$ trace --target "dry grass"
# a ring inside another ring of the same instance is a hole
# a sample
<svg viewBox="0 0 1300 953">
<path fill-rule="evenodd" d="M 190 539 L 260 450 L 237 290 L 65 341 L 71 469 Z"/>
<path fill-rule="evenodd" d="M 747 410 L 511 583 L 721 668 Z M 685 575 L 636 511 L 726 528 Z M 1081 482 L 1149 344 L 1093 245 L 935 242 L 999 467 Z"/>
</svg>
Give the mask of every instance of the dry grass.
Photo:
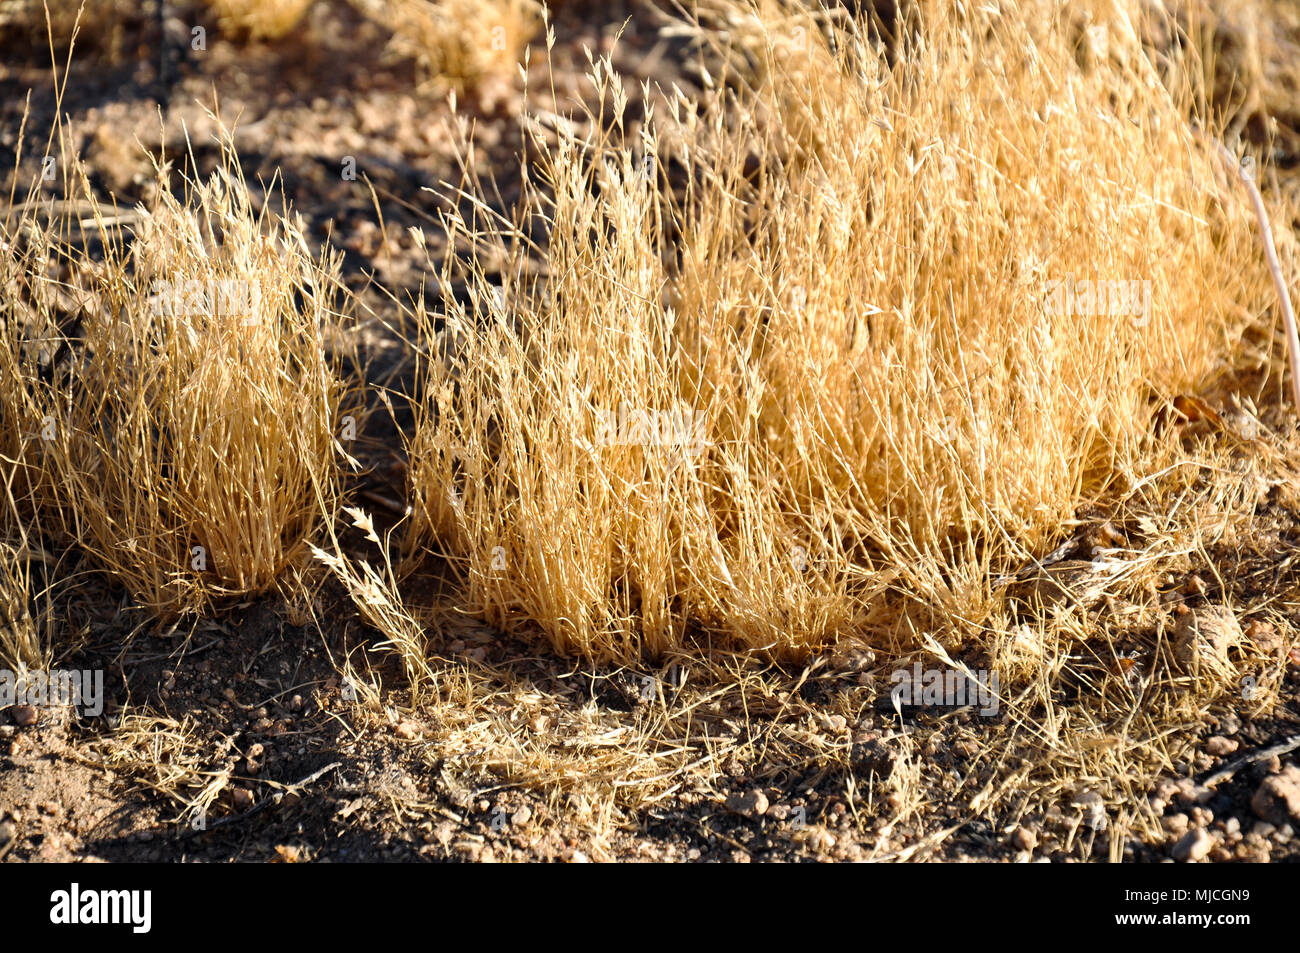
<svg viewBox="0 0 1300 953">
<path fill-rule="evenodd" d="M 350 0 L 362 13 L 394 32 L 389 48 L 392 55 L 414 60 L 425 83 L 437 89 L 474 94 L 484 101 L 503 94 L 514 100 L 513 87 L 528 44 L 541 25 L 541 5 L 533 0 Z"/>
<path fill-rule="evenodd" d="M 48 47 L 60 52 L 68 49 L 73 43 L 75 33 L 77 48 L 95 47 L 110 55 L 115 53 L 122 35 L 122 24 L 135 10 L 137 4 L 128 0 L 0 0 L 0 37 L 10 35 L 33 44 L 38 51 Z"/>
<path fill-rule="evenodd" d="M 315 0 L 206 0 L 217 16 L 220 26 L 223 31 L 257 40 L 276 40 L 285 36 L 297 27 Z"/>
<path fill-rule="evenodd" d="M 1094 4 L 1085 25 L 1048 2 L 966 13 L 944 2 L 920 5 L 914 40 L 891 69 L 852 24 L 783 4 L 718 4 L 685 30 L 698 38 L 713 94 L 703 104 L 677 99 L 633 137 L 623 125 L 623 97 L 606 61 L 592 67 L 601 111 L 553 135 L 536 124 L 524 209 L 497 216 L 471 168 L 444 221 L 455 253 L 436 266 L 443 288 L 468 280 L 473 306 L 447 295 L 442 314 L 419 313 L 427 358 L 410 451 L 414 528 L 407 544 L 446 557 L 460 581 L 457 602 L 498 628 L 604 664 L 698 656 L 700 650 L 808 660 L 838 642 L 885 649 L 892 665 L 986 666 L 1000 675 L 1003 720 L 984 738 L 963 794 L 972 809 L 1097 797 L 1110 817 L 1110 854 L 1152 821 L 1137 793 L 1183 760 L 1207 705 L 1232 702 L 1251 678 L 1250 711 L 1267 710 L 1281 672 L 1271 651 L 1246 640 L 1221 660 L 1179 660 L 1168 581 L 1196 566 L 1227 575 L 1222 553 L 1249 564 L 1234 535 L 1295 467 L 1294 447 L 1262 429 L 1252 399 L 1231 397 L 1232 421 L 1194 409 L 1241 386 L 1240 370 L 1265 372 L 1254 399 L 1271 399 L 1283 386 L 1275 335 L 1277 306 L 1246 198 L 1189 121 L 1217 132 L 1199 60 L 1151 62 L 1126 7 Z M 1150 282 L 1149 309 L 1048 308 L 1053 282 Z M 592 791 L 638 789 L 671 730 L 639 723 Z M 1040 592 L 1036 561 L 1067 540 L 1088 560 L 1052 599 Z M 927 807 L 920 766 L 904 758 L 888 780 L 898 821 Z M 518 751 L 497 761 L 546 788 L 574 775 L 562 763 Z M 513 225 L 531 215 L 548 223 L 548 245 L 540 251 Z M 689 729 L 669 747 L 684 765 L 708 743 Z M 707 679 L 725 697 L 745 696 L 729 673 Z M 1291 244 L 1282 266 L 1293 283 L 1299 266 Z"/>
<path fill-rule="evenodd" d="M 0 410 L 12 455 L 15 431 L 22 435 L 18 460 L 33 474 L 34 495 L 50 530 L 61 529 L 130 590 L 137 603 L 164 618 L 203 609 L 212 599 L 267 591 L 304 552 L 304 542 L 338 506 L 341 467 L 347 454 L 339 442 L 348 390 L 326 346 L 339 317 L 335 310 L 337 260 L 311 257 L 302 233 L 287 211 L 254 210 L 231 152 L 228 164 L 203 182 L 188 182 L 179 196 L 164 186 L 154 209 L 137 213 L 130 233 L 93 199 L 85 183 L 72 183 L 87 199 L 87 217 L 104 241 L 103 260 L 90 264 L 64 239 L 72 225 L 33 221 L 30 210 L 6 233 L 0 268 L 7 277 L 0 362 L 11 374 L 0 392 Z"/>
<path fill-rule="evenodd" d="M 51 658 L 51 632 L 48 618 L 39 611 L 32 612 L 37 603 L 33 582 L 32 564 L 40 554 L 38 546 L 34 552 L 30 537 L 22 527 L 11 500 L 5 500 L 0 506 L 0 513 L 6 514 L 0 521 L 0 668 L 17 671 L 47 667 Z"/>
<path fill-rule="evenodd" d="M 1157 83 L 1121 17 L 1109 60 L 1080 69 L 1062 28 L 1032 5 L 973 23 L 940 4 L 920 24 L 926 39 L 892 73 L 853 32 L 774 5 L 731 8 L 715 59 L 737 63 L 716 82 L 735 86 L 698 115 L 685 101 L 629 148 L 620 143 L 621 105 L 600 63 L 593 78 L 615 105 L 581 137 L 541 144 L 526 211 L 550 223 L 546 282 L 527 280 L 528 245 L 503 221 L 449 219 L 452 236 L 495 247 L 482 260 L 507 260 L 500 291 L 470 262 L 478 312 L 446 301 L 448 336 L 459 343 L 449 367 L 431 366 L 423 414 L 410 450 L 419 524 L 461 568 L 470 602 L 502 627 L 538 626 L 559 650 L 623 661 L 679 646 L 690 623 L 755 650 L 809 652 L 845 634 L 892 640 L 960 618 L 981 625 L 1002 603 L 992 581 L 1051 548 L 1081 504 L 1120 498 L 1145 476 L 1178 462 L 1183 448 L 1150 432 L 1160 401 L 1210 388 L 1241 333 L 1273 304 L 1245 203 L 1187 129 L 1186 103 Z M 1045 305 L 1052 281 L 1150 281 L 1150 313 L 1054 314 Z M 670 447 L 646 431 L 602 447 L 599 422 L 625 406 L 663 426 Z M 687 165 L 688 184 L 669 197 L 662 174 L 644 177 L 640 155 Z M 892 611 L 868 617 L 886 588 L 898 597 Z M 448 287 L 460 263 L 448 260 L 441 272 Z M 702 453 L 678 452 L 702 437 Z"/>
<path fill-rule="evenodd" d="M 320 337 L 335 321 L 333 262 L 312 259 L 290 218 L 252 210 L 235 166 L 142 214 L 131 241 L 112 239 L 102 264 L 86 268 L 49 227 L 26 216 L 0 236 L 0 446 L 15 501 L 8 540 L 33 510 L 60 527 L 163 617 L 300 576 L 306 542 L 402 664 L 444 785 L 458 797 L 499 785 L 539 789 L 601 839 L 672 797 L 682 806 L 721 799 L 733 778 L 790 789 L 836 778 L 849 808 L 872 819 L 878 859 L 921 857 L 943 838 L 900 846 L 890 831 L 946 809 L 1009 821 L 1053 803 L 1100 807 L 1111 857 L 1155 823 L 1145 795 L 1158 775 L 1186 772 L 1208 709 L 1263 713 L 1275 701 L 1295 585 L 1241 603 L 1252 579 L 1290 565 L 1259 515 L 1296 480 L 1300 448 L 1270 404 L 1283 389 L 1275 298 L 1247 198 L 1218 162 L 1212 138 L 1233 139 L 1253 101 L 1228 95 L 1197 46 L 1152 57 L 1135 7 L 1117 3 L 917 4 L 894 63 L 849 19 L 778 1 L 713 0 L 670 28 L 695 40 L 705 96 L 667 96 L 635 127 L 608 59 L 591 64 L 597 108 L 557 130 L 529 119 L 523 207 L 498 214 L 465 146 L 467 176 L 447 196 L 448 257 L 430 265 L 446 292 L 440 313 L 416 313 L 422 367 L 409 443 L 411 517 L 402 567 L 365 512 L 341 506 L 337 434 L 347 395 Z M 355 1 L 395 28 L 395 46 L 457 92 L 511 75 L 532 30 L 530 7 Z M 230 781 L 237 757 L 225 742 L 213 756 L 190 723 L 130 713 L 110 755 L 192 812 L 207 812 Z M 998 673 L 1000 715 L 878 737 L 892 670 L 913 664 Z M 626 711 L 586 699 L 547 662 L 461 663 L 447 638 L 491 645 L 504 632 L 583 660 L 627 695 Z M 261 304 L 255 315 L 150 308 L 155 280 L 257 281 Z M 1187 606 L 1211 602 L 1282 632 L 1277 642 L 1245 634 L 1220 654 L 1184 642 Z M 0 608 L 10 621 L 4 647 L 40 645 L 14 626 L 33 589 L 20 547 L 0 548 Z M 1059 312 L 1048 306 L 1054 283 L 1102 282 L 1108 307 Z M 1284 275 L 1296 283 L 1295 208 L 1270 192 Z M 446 560 L 454 590 L 425 614 L 422 570 Z M 1150 282 L 1136 313 L 1113 313 L 1110 282 Z M 399 717 L 346 662 L 374 723 Z M 372 562 L 338 543 L 344 516 L 380 553 Z M 952 742 L 964 745 L 957 780 L 934 772 Z M 547 225 L 544 248 L 519 224 L 530 217 Z M 97 207 L 91 216 L 105 237 L 122 234 Z M 1063 543 L 1076 559 L 1041 565 Z M 891 753 L 873 762 L 861 750 L 879 742 Z"/>
</svg>

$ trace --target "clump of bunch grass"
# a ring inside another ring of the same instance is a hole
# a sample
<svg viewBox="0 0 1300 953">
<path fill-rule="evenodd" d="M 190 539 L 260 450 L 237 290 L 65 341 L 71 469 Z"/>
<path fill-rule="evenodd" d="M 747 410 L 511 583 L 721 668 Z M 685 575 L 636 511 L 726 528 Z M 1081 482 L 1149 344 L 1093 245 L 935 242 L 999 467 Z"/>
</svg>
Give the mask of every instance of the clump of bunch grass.
<svg viewBox="0 0 1300 953">
<path fill-rule="evenodd" d="M 297 27 L 314 0 L 206 0 L 216 15 L 222 30 L 256 40 L 276 40 L 285 36 Z"/>
<path fill-rule="evenodd" d="M 713 65 L 703 104 L 679 97 L 635 139 L 623 129 L 624 100 L 604 60 L 591 77 L 607 111 L 536 145 L 523 214 L 550 226 L 543 281 L 529 278 L 530 242 L 480 196 L 446 217 L 453 246 L 478 250 L 441 266 L 444 288 L 467 272 L 472 307 L 448 295 L 442 315 L 424 315 L 426 335 L 456 342 L 450 363 L 429 362 L 424 402 L 410 451 L 417 528 L 461 568 L 468 602 L 504 628 L 539 628 L 559 650 L 619 660 L 680 646 L 690 633 L 711 633 L 760 651 L 806 653 L 847 634 L 907 643 L 921 626 L 960 640 L 954 618 L 977 626 L 1003 603 L 994 581 L 1055 544 L 1080 506 L 1118 498 L 1139 479 L 1182 458 L 1178 442 L 1154 438 L 1151 417 L 1163 400 L 1213 387 L 1241 333 L 1273 304 L 1246 208 L 1187 125 L 1194 89 L 1155 72 L 1124 9 L 1110 11 L 1108 55 L 1079 65 L 1070 29 L 1049 3 L 1025 3 L 995 12 L 934 3 L 915 13 L 894 66 L 853 23 L 769 2 L 715 5 L 726 29 L 695 27 Z M 1150 300 L 1134 313 L 1050 308 L 1052 282 L 1149 282 Z M 670 193 L 664 163 L 673 163 L 686 182 Z"/>
<path fill-rule="evenodd" d="M 103 254 L 93 263 L 68 236 L 73 223 L 44 221 L 27 211 L 0 247 L 0 270 L 19 293 L 0 303 L 0 365 L 8 372 L 0 394 L 0 431 L 47 529 L 73 540 L 128 588 L 139 605 L 166 619 L 201 610 L 214 599 L 268 591 L 296 559 L 339 502 L 341 467 L 348 458 L 340 441 L 349 389 L 327 344 L 337 325 L 337 259 L 328 250 L 313 258 L 300 226 L 285 208 L 277 215 L 268 203 L 256 210 L 227 140 L 224 165 L 205 180 L 187 181 L 179 195 L 165 181 L 153 209 L 137 209 L 130 231 L 98 204 L 83 177 L 76 187 L 88 209 L 82 222 L 97 231 Z"/>
<path fill-rule="evenodd" d="M 361 12 L 394 32 L 389 49 L 394 56 L 414 60 L 424 83 L 435 90 L 477 95 L 481 100 L 493 99 L 501 87 L 512 90 L 525 49 L 542 24 L 541 5 L 533 0 L 351 0 Z"/>
</svg>

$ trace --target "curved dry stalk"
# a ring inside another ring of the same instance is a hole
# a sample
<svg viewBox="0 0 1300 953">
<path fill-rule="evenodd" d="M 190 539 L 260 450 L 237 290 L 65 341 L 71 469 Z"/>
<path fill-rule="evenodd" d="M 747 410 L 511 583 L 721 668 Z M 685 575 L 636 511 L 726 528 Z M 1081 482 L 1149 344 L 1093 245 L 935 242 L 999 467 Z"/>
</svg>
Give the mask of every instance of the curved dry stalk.
<svg viewBox="0 0 1300 953">
<path fill-rule="evenodd" d="M 1264 246 L 1267 262 L 1278 293 L 1284 317 L 1290 363 L 1292 403 L 1296 410 L 1300 413 L 1300 338 L 1297 334 L 1295 314 L 1277 256 L 1270 224 L 1261 194 L 1252 176 L 1235 156 L 1219 141 L 1215 139 L 1214 144 L 1221 158 L 1236 171 L 1251 197 Z"/>
</svg>

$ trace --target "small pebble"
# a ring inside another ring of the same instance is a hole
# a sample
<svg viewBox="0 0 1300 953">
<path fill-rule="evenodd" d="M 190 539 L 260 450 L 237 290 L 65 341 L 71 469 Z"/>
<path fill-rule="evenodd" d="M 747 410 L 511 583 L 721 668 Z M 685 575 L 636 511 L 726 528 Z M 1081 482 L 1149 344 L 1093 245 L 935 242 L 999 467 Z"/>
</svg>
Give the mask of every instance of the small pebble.
<svg viewBox="0 0 1300 953">
<path fill-rule="evenodd" d="M 1215 757 L 1224 757 L 1235 753 L 1239 747 L 1239 742 L 1230 739 L 1220 735 L 1217 735 L 1210 738 L 1206 743 L 1206 753 Z"/>
<path fill-rule="evenodd" d="M 1197 862 L 1207 857 L 1215 845 L 1215 841 L 1212 835 L 1204 829 L 1198 828 L 1188 832 L 1173 847 L 1171 854 L 1174 860 L 1182 862 Z"/>
<path fill-rule="evenodd" d="M 1037 837 L 1035 832 L 1031 829 L 1025 826 L 1020 826 L 1013 832 L 1011 840 L 1014 846 L 1024 851 L 1031 851 L 1037 846 Z"/>
<path fill-rule="evenodd" d="M 737 814 L 756 816 L 761 816 L 767 811 L 769 804 L 767 797 L 761 790 L 754 789 L 731 794 L 726 801 L 727 808 Z"/>
</svg>

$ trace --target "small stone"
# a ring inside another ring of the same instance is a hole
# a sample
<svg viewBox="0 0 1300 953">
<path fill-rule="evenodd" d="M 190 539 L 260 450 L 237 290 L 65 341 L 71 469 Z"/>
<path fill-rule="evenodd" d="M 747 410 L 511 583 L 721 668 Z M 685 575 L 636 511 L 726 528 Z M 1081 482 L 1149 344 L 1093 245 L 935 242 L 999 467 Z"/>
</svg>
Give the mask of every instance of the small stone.
<svg viewBox="0 0 1300 953">
<path fill-rule="evenodd" d="M 843 665 L 849 672 L 861 673 L 871 668 L 876 663 L 876 653 L 870 649 L 860 649 L 848 653 L 842 660 Z"/>
<path fill-rule="evenodd" d="M 1181 803 L 1193 803 L 1197 801 L 1199 793 L 1197 786 L 1191 778 L 1182 778 L 1177 782 L 1174 800 Z"/>
<path fill-rule="evenodd" d="M 532 817 L 532 809 L 525 804 L 513 813 L 511 817 L 512 826 L 521 828 L 527 825 Z"/>
<path fill-rule="evenodd" d="M 726 808 L 737 814 L 756 816 L 761 816 L 767 811 L 769 803 L 765 794 L 759 788 L 733 793 L 726 800 Z"/>
<path fill-rule="evenodd" d="M 243 811 L 253 808 L 254 803 L 254 798 L 252 793 L 244 788 L 235 788 L 232 793 L 233 802 L 236 810 Z"/>
<path fill-rule="evenodd" d="M 815 852 L 824 852 L 830 850 L 836 843 L 835 837 L 824 827 L 820 825 L 809 825 L 795 832 L 794 839 L 802 845 Z"/>
<path fill-rule="evenodd" d="M 833 732 L 838 734 L 843 733 L 847 730 L 848 726 L 847 720 L 844 716 L 836 714 L 819 714 L 818 721 L 822 728 L 827 731 Z"/>
<path fill-rule="evenodd" d="M 1173 634 L 1174 656 L 1186 671 L 1194 672 L 1204 668 L 1212 674 L 1234 674 L 1229 659 L 1229 651 L 1240 644 L 1244 635 L 1234 614 L 1223 606 L 1209 606 L 1185 612 L 1178 617 Z"/>
<path fill-rule="evenodd" d="M 17 835 L 17 829 L 15 824 L 11 821 L 0 822 L 0 848 L 4 847 L 14 840 Z"/>
<path fill-rule="evenodd" d="M 1182 862 L 1197 862 L 1207 857 L 1215 845 L 1215 840 L 1209 832 L 1201 828 L 1197 828 L 1188 832 L 1173 847 L 1171 854 L 1174 860 Z"/>
<path fill-rule="evenodd" d="M 1093 830 L 1102 830 L 1106 829 L 1108 822 L 1104 799 L 1097 791 L 1086 791 L 1072 799 L 1072 804 L 1083 811 L 1083 824 Z"/>
<path fill-rule="evenodd" d="M 1257 619 L 1249 623 L 1244 632 L 1245 636 L 1253 642 L 1260 651 L 1266 655 L 1280 655 L 1284 644 L 1282 639 L 1272 624 L 1266 621 Z"/>
<path fill-rule="evenodd" d="M 1008 596 L 1030 610 L 1040 609 L 1050 610 L 1068 603 L 1078 603 L 1087 606 L 1098 602 L 1104 589 L 1105 579 L 1091 561 L 1071 559 L 1039 567 L 1032 575 L 1019 579 L 1008 588 Z"/>
<path fill-rule="evenodd" d="M 1252 797 L 1251 806 L 1257 816 L 1280 827 L 1292 820 L 1300 821 L 1300 767 L 1289 765 L 1281 773 L 1265 778 Z"/>
<path fill-rule="evenodd" d="M 1221 733 L 1226 736 L 1236 735 L 1239 732 L 1241 725 L 1240 719 L 1235 715 L 1231 713 L 1226 713 L 1218 718 L 1218 723 Z"/>
<path fill-rule="evenodd" d="M 11 709 L 11 713 L 14 723 L 20 727 L 30 727 L 35 725 L 39 719 L 39 711 L 35 706 L 27 704 L 21 704 L 15 706 Z"/>
<path fill-rule="evenodd" d="M 303 705 L 303 697 L 299 694 L 294 694 L 290 700 L 289 705 L 290 709 L 294 711 L 298 711 L 302 709 Z"/>
<path fill-rule="evenodd" d="M 399 739 L 406 740 L 412 740 L 420 736 L 420 730 L 419 726 L 408 720 L 401 720 L 394 728 L 394 733 Z"/>
<path fill-rule="evenodd" d="M 1171 836 L 1175 837 L 1179 837 L 1186 833 L 1190 826 L 1190 821 L 1187 815 L 1183 813 L 1176 813 L 1163 819 L 1164 826 Z"/>
<path fill-rule="evenodd" d="M 1206 743 L 1206 752 L 1215 757 L 1223 757 L 1235 753 L 1239 747 L 1239 742 L 1219 735 L 1214 735 Z"/>
<path fill-rule="evenodd" d="M 1011 837 L 1012 844 L 1021 850 L 1026 851 L 1032 851 L 1037 845 L 1037 837 L 1035 832 L 1031 829 L 1023 825 L 1016 828 Z"/>
</svg>

